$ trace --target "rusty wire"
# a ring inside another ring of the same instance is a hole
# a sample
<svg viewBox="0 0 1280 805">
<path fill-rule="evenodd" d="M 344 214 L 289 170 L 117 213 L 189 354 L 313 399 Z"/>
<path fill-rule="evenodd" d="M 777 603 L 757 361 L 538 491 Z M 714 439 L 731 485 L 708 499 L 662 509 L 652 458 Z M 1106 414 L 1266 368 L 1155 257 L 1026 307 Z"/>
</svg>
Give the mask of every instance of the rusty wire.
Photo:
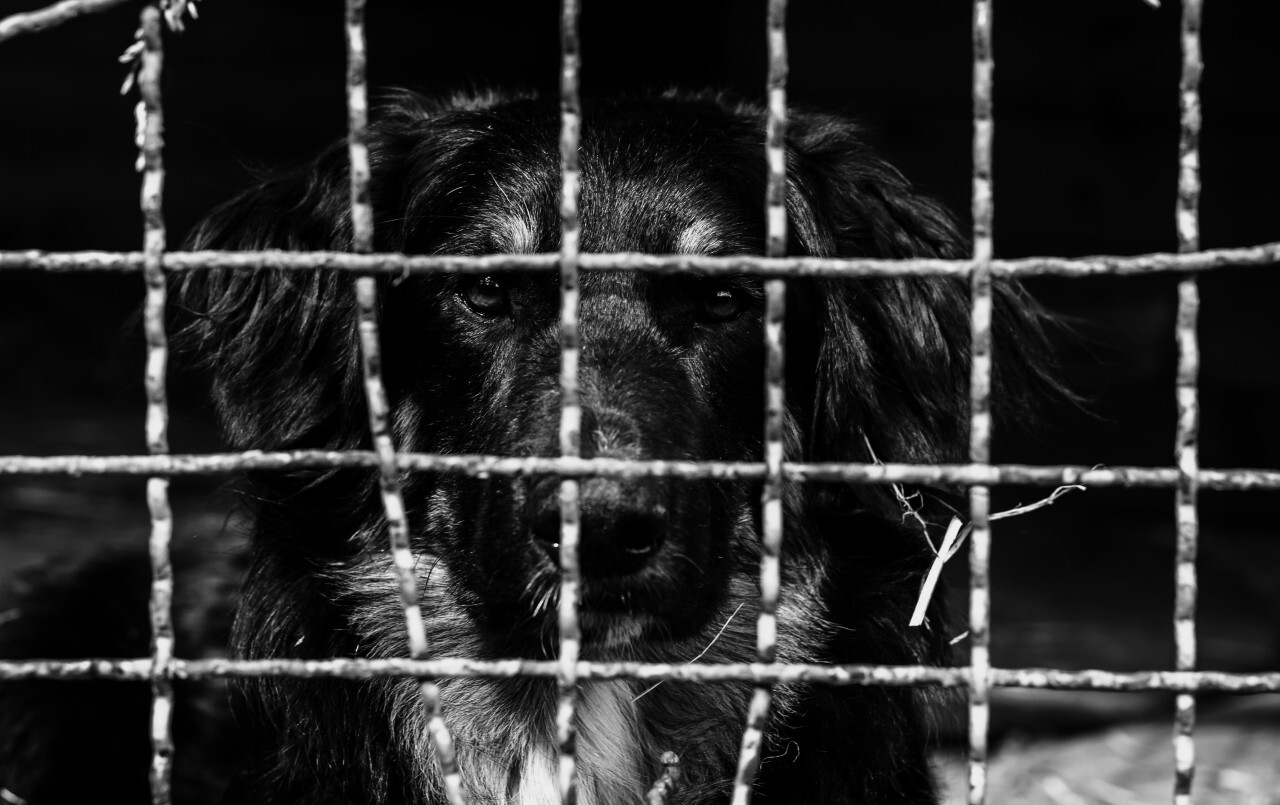
<svg viewBox="0 0 1280 805">
<path fill-rule="evenodd" d="M 709 683 L 741 681 L 764 684 L 803 682 L 839 686 L 916 686 L 967 687 L 972 669 L 968 667 L 784 664 L 688 664 L 579 662 L 576 671 L 580 680 L 634 679 L 645 682 L 669 680 Z M 335 659 L 313 660 L 285 659 L 239 660 L 218 658 L 191 660 L 172 659 L 169 674 L 176 679 L 191 679 L 260 677 L 368 679 L 393 677 L 492 678 L 532 677 L 555 678 L 559 672 L 559 662 L 517 659 L 485 661 L 468 658 L 402 659 Z M 1093 669 L 1074 671 L 1038 668 L 992 668 L 989 673 L 991 686 L 1067 691 L 1207 691 L 1237 693 L 1280 693 L 1280 672 L 1259 673 L 1154 671 L 1116 672 Z M 39 679 L 73 680 L 78 679 L 149 680 L 153 661 L 147 658 L 127 659 L 88 658 L 73 660 L 0 660 L 0 680 Z"/>
<path fill-rule="evenodd" d="M 168 273 L 210 268 L 238 270 L 326 270 L 398 276 L 433 273 L 488 273 L 513 270 L 550 271 L 559 268 L 559 254 L 461 256 L 453 255 L 356 254 L 330 251 L 295 252 L 266 250 L 168 252 L 165 267 Z M 743 274 L 763 276 L 814 276 L 838 278 L 920 276 L 969 277 L 976 264 L 973 260 L 788 257 L 677 255 L 657 255 L 634 253 L 586 253 L 578 256 L 580 271 L 635 270 L 656 273 Z M 1044 257 L 990 260 L 991 273 L 997 277 L 1063 276 L 1126 276 L 1270 266 L 1280 263 L 1280 241 L 1250 247 L 1209 250 L 1185 254 L 1155 253 L 1134 256 Z M 0 251 L 0 270 L 41 270 L 53 272 L 129 272 L 142 270 L 142 252 L 48 252 L 37 250 Z"/>
<path fill-rule="evenodd" d="M 578 458 L 581 453 L 581 411 L 578 370 L 580 351 L 579 322 L 579 219 L 578 206 L 580 186 L 579 148 L 581 120 L 579 84 L 578 0 L 562 0 L 560 35 L 561 67 L 560 95 L 561 245 L 559 254 L 561 311 L 560 316 L 561 356 L 560 389 L 560 451 L 563 458 Z M 560 537 L 559 556 L 561 575 L 558 607 L 559 644 L 557 670 L 558 703 L 556 715 L 560 796 L 563 805 L 574 805 L 577 798 L 575 715 L 578 695 L 578 659 L 580 652 L 580 627 L 578 613 L 580 582 L 579 551 L 580 521 L 579 480 L 565 477 L 560 484 Z"/>
<path fill-rule="evenodd" d="M 382 359 L 377 315 L 378 293 L 375 277 L 365 275 L 355 280 L 361 361 L 370 432 L 378 462 L 380 492 L 386 519 L 393 576 L 397 585 L 406 627 L 408 646 L 412 659 L 425 659 L 430 651 L 417 591 L 417 580 L 399 468 L 389 425 L 390 412 L 381 369 Z M 366 72 L 367 59 L 364 29 L 365 0 L 347 0 L 345 18 L 347 50 L 346 94 L 348 117 L 348 138 L 352 247 L 355 253 L 370 253 L 374 245 L 374 216 L 370 193 Z M 419 692 L 436 761 L 440 769 L 442 786 L 450 805 L 466 805 L 453 740 L 444 720 L 438 685 L 430 675 L 418 678 Z"/>
<path fill-rule="evenodd" d="M 676 753 L 668 751 L 663 754 L 659 761 L 663 768 L 663 772 L 646 795 L 647 805 L 665 805 L 677 789 L 680 775 L 679 758 Z"/>
<path fill-rule="evenodd" d="M 129 0 L 62 0 L 49 6 L 29 12 L 19 12 L 0 19 L 0 42 L 22 35 L 36 33 L 62 25 L 82 15 L 102 12 L 123 4 Z M 194 0 L 177 0 L 160 0 L 159 4 L 170 30 L 181 31 L 184 27 L 184 13 L 195 17 Z"/>
<path fill-rule="evenodd" d="M 1096 487 L 1175 488 L 1180 476 L 1175 467 L 1091 467 L 1082 465 L 944 464 L 939 465 L 787 462 L 782 469 L 787 482 L 827 483 L 997 485 L 1057 486 L 1075 484 Z M 225 474 L 253 470 L 378 467 L 379 456 L 373 451 L 296 451 L 138 456 L 0 456 L 0 475 L 158 475 L 173 476 Z M 549 475 L 622 478 L 667 477 L 686 479 L 757 480 L 765 478 L 765 464 L 757 462 L 489 456 L 482 455 L 399 453 L 396 462 L 402 471 L 425 471 L 476 476 L 530 476 Z M 1199 488 L 1226 491 L 1280 489 L 1280 470 L 1238 468 L 1234 469 L 1198 469 L 1196 477 Z"/>
<path fill-rule="evenodd" d="M 992 0 L 973 0 L 973 155 L 972 200 L 974 269 L 971 275 L 970 461 L 981 466 L 990 462 L 991 425 L 992 297 L 993 218 L 992 145 L 994 122 L 992 114 Z M 990 494 L 987 485 L 974 485 L 969 489 L 970 517 L 970 648 L 968 797 L 970 805 L 984 805 L 987 787 L 988 736 L 990 712 Z"/>
<path fill-rule="evenodd" d="M 765 357 L 764 480 L 761 500 L 760 597 L 757 619 L 757 660 L 762 663 L 772 663 L 776 657 L 777 615 L 781 583 L 780 565 L 783 536 L 783 495 L 786 481 L 783 474 L 784 396 L 785 280 L 774 278 L 765 282 Z M 787 249 L 786 182 L 786 84 L 788 68 L 786 33 L 787 0 L 769 0 L 766 29 L 768 55 L 766 145 L 767 184 L 765 201 L 766 223 L 766 258 L 783 258 Z M 742 737 L 732 796 L 732 805 L 748 805 L 763 752 L 772 696 L 771 684 L 758 684 L 753 692 Z"/>
<path fill-rule="evenodd" d="M 146 355 L 144 383 L 147 402 L 145 429 L 147 448 L 152 457 L 167 454 L 169 417 L 166 388 L 168 342 L 164 322 L 167 290 L 163 262 L 167 239 L 163 215 L 163 115 L 160 84 L 163 62 L 160 10 L 156 5 L 148 5 L 141 11 L 139 35 L 142 44 L 139 86 L 141 97 L 138 116 L 141 178 L 140 206 L 143 216 L 145 301 L 144 320 Z M 150 519 L 149 553 L 152 575 L 149 603 L 151 638 L 150 684 L 152 697 L 150 735 L 152 758 L 149 774 L 152 803 L 165 805 L 171 801 L 171 775 L 174 749 L 172 723 L 174 692 L 170 669 L 175 642 L 172 606 L 174 587 L 170 550 L 173 528 L 173 517 L 168 495 L 169 478 L 157 475 L 147 478 L 146 497 Z"/>
<path fill-rule="evenodd" d="M 35 33 L 60 25 L 84 14 L 100 12 L 123 4 L 129 0 L 63 0 L 63 1 L 38 10 L 13 14 L 0 20 L 0 42 L 21 35 Z"/>
<path fill-rule="evenodd" d="M 1175 439 L 1175 464 L 1178 470 L 1175 505 L 1176 527 L 1175 603 L 1174 610 L 1175 666 L 1178 671 L 1194 671 L 1197 655 L 1195 625 L 1198 588 L 1196 564 L 1199 530 L 1198 510 L 1199 350 L 1197 331 L 1199 292 L 1195 274 L 1186 274 L 1179 280 L 1175 338 L 1178 348 L 1176 383 L 1177 425 Z M 1180 125 L 1178 187 L 1175 215 L 1179 253 L 1192 253 L 1199 249 L 1199 141 L 1201 121 L 1199 83 L 1202 70 L 1200 39 L 1201 0 L 1183 0 L 1181 22 L 1182 69 L 1180 81 Z M 1176 696 L 1174 739 L 1174 805 L 1191 805 L 1191 792 L 1195 769 L 1194 727 L 1196 718 L 1196 698 L 1190 691 Z"/>
</svg>

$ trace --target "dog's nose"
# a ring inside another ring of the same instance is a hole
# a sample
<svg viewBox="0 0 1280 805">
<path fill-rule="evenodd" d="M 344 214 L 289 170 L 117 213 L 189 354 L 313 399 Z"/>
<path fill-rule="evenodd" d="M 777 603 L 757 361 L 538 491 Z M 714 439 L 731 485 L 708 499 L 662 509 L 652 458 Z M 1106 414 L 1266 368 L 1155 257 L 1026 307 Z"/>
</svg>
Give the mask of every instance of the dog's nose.
<svg viewBox="0 0 1280 805">
<path fill-rule="evenodd" d="M 667 514 L 665 507 L 644 489 L 606 479 L 591 479 L 581 484 L 579 500 L 580 521 L 579 562 L 584 576 L 624 576 L 639 572 L 654 559 L 666 538 Z M 560 513 L 558 505 L 543 506 L 534 529 L 534 539 L 558 567 L 560 558 Z"/>
</svg>

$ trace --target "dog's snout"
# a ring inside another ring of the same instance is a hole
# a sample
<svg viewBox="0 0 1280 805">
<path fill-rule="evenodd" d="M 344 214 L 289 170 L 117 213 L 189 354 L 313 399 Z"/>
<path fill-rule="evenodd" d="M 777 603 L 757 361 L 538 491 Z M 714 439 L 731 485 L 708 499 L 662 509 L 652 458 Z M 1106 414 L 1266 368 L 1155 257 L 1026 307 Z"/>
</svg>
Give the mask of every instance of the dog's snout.
<svg viewBox="0 0 1280 805">
<path fill-rule="evenodd" d="M 667 523 L 666 507 L 649 488 L 607 479 L 591 479 L 580 485 L 579 502 L 580 527 L 579 536 L 579 564 L 584 575 L 601 577 L 630 575 L 641 571 L 653 561 L 666 539 Z M 534 540 L 558 567 L 560 559 L 561 524 L 559 499 L 554 486 L 548 500 L 541 506 L 533 530 Z"/>
<path fill-rule="evenodd" d="M 634 418 L 618 410 L 587 405 L 582 409 L 582 426 L 581 455 L 585 458 L 599 457 L 622 458 L 641 458 L 644 452 L 640 429 Z"/>
</svg>

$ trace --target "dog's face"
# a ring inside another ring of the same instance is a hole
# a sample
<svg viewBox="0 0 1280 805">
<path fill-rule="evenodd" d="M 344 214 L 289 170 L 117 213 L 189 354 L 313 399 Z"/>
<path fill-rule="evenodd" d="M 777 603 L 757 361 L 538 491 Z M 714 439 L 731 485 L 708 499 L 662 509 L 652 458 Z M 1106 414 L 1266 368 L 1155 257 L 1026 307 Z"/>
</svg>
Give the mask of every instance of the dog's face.
<svg viewBox="0 0 1280 805">
<path fill-rule="evenodd" d="M 756 279 L 589 271 L 580 278 L 581 454 L 626 459 L 748 460 L 759 456 L 762 427 L 762 284 Z M 515 273 L 416 278 L 388 291 L 389 375 L 399 406 L 399 444 L 419 451 L 527 456 L 560 454 L 560 299 L 557 273 Z M 739 555 L 729 544 L 753 534 L 753 496 L 742 486 L 661 479 L 592 478 L 580 484 L 583 626 L 588 643 L 684 636 L 715 612 Z M 762 233 L 759 194 L 732 194 L 709 156 L 723 143 L 689 128 L 690 120 L 638 106 L 629 119 L 588 128 L 582 147 L 581 244 L 584 251 L 674 254 L 758 254 Z M 475 599 L 484 626 L 505 635 L 518 623 L 526 637 L 541 643 L 553 625 L 559 585 L 560 487 L 557 477 L 472 479 L 456 477 L 410 480 L 430 552 L 447 556 L 451 574 Z M 491 127 L 483 140 L 451 166 L 454 191 L 440 202 L 432 192 L 415 193 L 426 209 L 414 213 L 427 222 L 405 243 L 409 250 L 471 254 L 556 251 L 560 246 L 559 165 L 553 157 L 558 119 L 546 106 L 536 105 L 536 117 Z M 622 122 L 644 131 L 645 147 L 623 146 Z M 521 143 L 522 152 L 493 146 Z"/>
<path fill-rule="evenodd" d="M 630 273 L 590 273 L 581 282 L 579 379 L 581 386 L 583 455 L 629 459 L 749 459 L 759 454 L 761 424 L 760 287 L 754 281 L 645 276 Z M 428 330 L 433 346 L 399 387 L 406 422 L 402 443 L 414 450 L 526 456 L 559 455 L 560 363 L 558 277 L 546 275 L 459 277 L 444 284 Z M 715 610 L 734 560 L 729 543 L 752 533 L 751 498 L 741 486 L 669 479 L 590 478 L 580 484 L 584 627 L 588 641 L 683 635 Z M 455 476 L 409 481 L 410 499 L 421 501 L 428 551 L 449 557 L 449 570 L 482 606 L 487 626 L 504 633 L 536 612 L 541 628 L 551 628 L 559 582 L 560 486 L 557 477 L 471 479 Z M 444 407 L 461 427 L 416 427 Z M 442 375 L 464 380 L 440 387 Z"/>
<path fill-rule="evenodd" d="M 763 430 L 762 283 L 758 278 L 586 271 L 581 278 L 582 455 L 628 459 L 759 460 Z M 868 443 L 886 460 L 954 459 L 963 442 L 968 341 L 964 286 L 947 280 L 907 279 L 855 282 L 792 281 L 789 293 L 787 451 L 792 460 L 868 460 Z M 559 454 L 560 398 L 559 280 L 554 273 L 516 272 L 485 275 L 419 275 L 383 284 L 382 332 L 398 448 L 434 453 L 547 456 Z M 437 106 L 402 97 L 372 132 L 373 193 L 380 250 L 428 254 L 554 253 L 560 245 L 558 119 L 554 104 L 530 100 L 468 99 Z M 763 114 L 709 97 L 669 97 L 587 106 L 582 138 L 581 246 L 584 251 L 730 255 L 763 252 L 765 164 Z M 223 422 L 236 446 L 356 448 L 367 442 L 349 279 L 331 274 L 211 274 L 189 280 L 180 298 L 199 315 L 184 331 L 212 368 Z M 722 615 L 729 591 L 758 567 L 758 486 L 738 482 L 595 478 L 581 481 L 583 620 L 587 643 L 605 646 L 688 638 Z M 461 610 L 508 653 L 533 652 L 553 635 L 558 587 L 559 479 L 414 474 L 405 486 L 415 543 Z M 964 248 L 949 218 L 867 150 L 854 126 L 830 118 L 796 115 L 790 131 L 788 200 L 792 253 L 826 256 L 960 256 Z M 345 248 L 349 245 L 343 152 L 335 150 L 299 174 L 273 180 L 214 215 L 195 239 L 201 248 Z M 261 479 L 257 493 L 271 526 L 265 536 L 308 560 L 349 563 L 352 552 L 383 549 L 373 483 L 331 474 Z M 831 548 L 805 524 L 817 509 L 884 510 L 880 490 L 793 491 L 789 555 L 820 564 Z M 996 337 L 1029 340 L 1030 348 L 1012 353 L 1000 375 L 1022 374 L 1039 342 L 1034 313 L 1004 287 Z M 301 500 L 319 504 L 311 523 L 297 525 Z M 352 548 L 351 534 L 368 534 L 369 545 Z"/>
</svg>

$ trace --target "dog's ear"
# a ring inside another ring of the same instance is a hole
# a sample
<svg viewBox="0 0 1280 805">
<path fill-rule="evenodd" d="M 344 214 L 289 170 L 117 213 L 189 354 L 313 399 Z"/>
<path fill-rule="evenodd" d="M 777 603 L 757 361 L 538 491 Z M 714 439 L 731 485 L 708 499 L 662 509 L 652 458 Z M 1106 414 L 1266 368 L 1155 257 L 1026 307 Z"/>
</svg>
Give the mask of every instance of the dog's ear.
<svg viewBox="0 0 1280 805">
<path fill-rule="evenodd" d="M 364 399 L 360 375 L 353 274 L 322 270 L 209 270 L 191 271 L 176 283 L 170 307 L 175 346 L 211 377 L 215 404 L 228 440 L 237 448 L 283 449 L 297 447 L 351 449 L 364 439 Z M 308 164 L 289 172 L 273 175 L 212 211 L 189 236 L 187 247 L 194 250 L 351 250 L 349 163 L 346 142 L 338 142 Z M 370 187 L 378 251 L 403 251 L 412 232 L 405 210 L 411 202 L 409 185 L 417 185 L 419 197 L 440 193 L 438 184 L 462 138 L 433 128 L 451 107 L 401 91 L 384 100 L 377 121 L 369 128 Z"/>
<path fill-rule="evenodd" d="M 813 378 L 806 392 L 812 399 L 807 456 L 813 460 L 870 460 L 873 454 L 883 461 L 932 462 L 965 460 L 968 441 L 970 351 L 969 288 L 965 279 L 905 276 L 896 278 L 822 281 L 799 295 L 804 318 L 816 323 L 808 341 L 816 353 L 807 363 Z M 788 203 L 796 245 L 806 253 L 818 256 L 904 258 L 964 258 L 969 249 L 950 214 L 936 202 L 918 193 L 902 175 L 871 152 L 854 124 L 833 117 L 798 115 L 789 128 L 790 185 Z M 1016 283 L 999 281 L 995 284 L 993 402 L 999 419 L 1026 410 L 1039 395 L 1059 391 L 1044 332 L 1045 315 Z"/>
<path fill-rule="evenodd" d="M 227 437 L 237 447 L 274 448 L 305 447 L 354 448 L 363 440 L 365 430 L 352 274 L 326 270 L 252 271 L 214 269 L 189 273 L 176 284 L 170 308 L 176 346 L 212 375 L 215 402 Z M 479 207 L 468 191 L 487 184 L 489 176 L 475 166 L 460 166 L 459 156 L 485 133 L 488 109 L 509 99 L 492 92 L 434 100 L 405 91 L 394 91 L 383 97 L 367 135 L 377 252 L 457 251 L 456 236 Z M 303 168 L 270 177 L 213 211 L 189 237 L 188 248 L 215 250 L 351 250 L 349 167 L 346 143 L 340 141 Z"/>
<path fill-rule="evenodd" d="M 359 388 L 352 276 L 340 272 L 212 269 L 193 271 L 177 280 L 169 309 L 177 349 L 192 354 L 192 363 L 209 372 L 217 411 L 228 440 L 237 448 L 275 449 L 330 446 L 340 410 L 359 401 L 351 399 Z M 188 248 L 195 250 L 349 250 L 351 240 L 345 150 L 336 144 L 310 165 L 269 178 L 214 210 L 189 237 Z M 310 437 L 320 431 L 319 443 Z"/>
</svg>

